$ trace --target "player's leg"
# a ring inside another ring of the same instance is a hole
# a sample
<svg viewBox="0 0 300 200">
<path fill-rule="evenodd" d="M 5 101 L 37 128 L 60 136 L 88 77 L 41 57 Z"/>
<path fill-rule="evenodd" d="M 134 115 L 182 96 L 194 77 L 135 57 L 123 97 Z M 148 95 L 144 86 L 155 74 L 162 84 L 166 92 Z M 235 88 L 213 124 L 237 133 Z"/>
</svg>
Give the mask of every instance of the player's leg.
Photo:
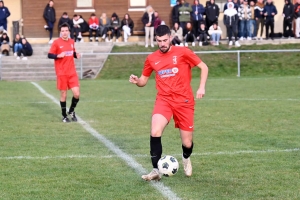
<svg viewBox="0 0 300 200">
<path fill-rule="evenodd" d="M 77 120 L 75 113 L 75 109 L 79 101 L 80 91 L 79 87 L 79 83 L 77 75 L 76 75 L 69 77 L 68 87 L 72 89 L 71 90 L 73 94 L 73 96 L 71 102 L 71 106 L 70 106 L 68 114 L 71 116 L 72 121 L 76 122 Z"/>
<path fill-rule="evenodd" d="M 70 122 L 70 121 L 67 116 L 66 106 L 67 92 L 68 87 L 67 86 L 67 80 L 65 76 L 58 76 L 57 79 L 57 89 L 60 90 L 60 101 L 62 116 L 62 122 L 66 123 Z"/>
<path fill-rule="evenodd" d="M 193 147 L 193 133 L 192 131 L 188 131 L 180 129 L 180 134 L 182 142 L 182 148 L 183 152 L 182 157 L 183 162 L 184 170 L 186 176 L 191 176 L 192 174 L 192 167 L 190 157 L 191 153 L 192 155 Z"/>
</svg>

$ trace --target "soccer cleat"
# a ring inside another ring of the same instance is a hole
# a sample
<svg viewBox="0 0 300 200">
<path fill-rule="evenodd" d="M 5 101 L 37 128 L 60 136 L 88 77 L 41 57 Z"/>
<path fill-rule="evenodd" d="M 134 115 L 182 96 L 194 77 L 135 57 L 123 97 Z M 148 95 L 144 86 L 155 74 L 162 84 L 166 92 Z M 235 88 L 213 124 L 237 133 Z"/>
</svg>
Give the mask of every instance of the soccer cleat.
<svg viewBox="0 0 300 200">
<path fill-rule="evenodd" d="M 77 122 L 77 118 L 76 117 L 75 112 L 68 112 L 68 113 L 70 116 L 72 120 L 72 121 Z"/>
<path fill-rule="evenodd" d="M 141 178 L 147 181 L 156 180 L 154 181 L 159 181 L 161 178 L 160 174 L 158 170 L 159 169 L 153 169 L 150 173 L 146 175 L 142 175 Z"/>
<path fill-rule="evenodd" d="M 190 157 L 186 159 L 182 156 L 182 158 L 184 170 L 185 175 L 189 177 L 192 175 L 192 167 Z"/>
<path fill-rule="evenodd" d="M 62 120 L 62 122 L 66 123 L 70 123 L 71 122 L 68 117 L 63 117 Z"/>
</svg>

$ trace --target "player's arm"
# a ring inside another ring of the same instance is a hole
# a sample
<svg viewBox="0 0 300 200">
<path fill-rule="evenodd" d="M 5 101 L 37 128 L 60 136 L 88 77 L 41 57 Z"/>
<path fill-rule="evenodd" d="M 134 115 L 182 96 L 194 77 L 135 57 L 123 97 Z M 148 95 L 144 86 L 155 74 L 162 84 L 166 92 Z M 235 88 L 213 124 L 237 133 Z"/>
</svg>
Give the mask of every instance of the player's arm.
<svg viewBox="0 0 300 200">
<path fill-rule="evenodd" d="M 63 58 L 65 56 L 65 52 L 63 52 L 59 54 L 57 54 L 57 48 L 58 50 L 57 45 L 54 41 L 54 43 L 52 45 L 50 50 L 48 54 L 48 58 L 50 59 L 54 59 Z"/>
<path fill-rule="evenodd" d="M 202 61 L 196 66 L 199 67 L 201 69 L 200 82 L 200 84 L 196 94 L 196 98 L 199 99 L 203 98 L 205 94 L 205 87 L 208 75 L 208 69 L 207 65 L 203 62 Z"/>
<path fill-rule="evenodd" d="M 143 87 L 147 84 L 149 77 L 142 75 L 141 75 L 140 79 L 138 76 L 131 74 L 129 78 L 129 82 L 130 82 L 137 85 L 139 87 Z"/>
</svg>

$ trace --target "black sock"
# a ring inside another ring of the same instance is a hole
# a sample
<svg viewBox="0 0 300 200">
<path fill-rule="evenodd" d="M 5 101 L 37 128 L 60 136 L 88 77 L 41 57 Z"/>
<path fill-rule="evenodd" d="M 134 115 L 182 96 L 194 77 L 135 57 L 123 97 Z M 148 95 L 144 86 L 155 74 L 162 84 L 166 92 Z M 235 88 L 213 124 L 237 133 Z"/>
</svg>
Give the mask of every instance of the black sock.
<svg viewBox="0 0 300 200">
<path fill-rule="evenodd" d="M 185 159 L 189 158 L 192 153 L 193 149 L 193 142 L 192 145 L 190 148 L 184 147 L 182 144 L 183 156 Z"/>
<path fill-rule="evenodd" d="M 67 117 L 66 108 L 66 102 L 62 102 L 60 101 L 61 108 L 62 112 L 62 116 L 64 117 Z"/>
<path fill-rule="evenodd" d="M 162 154 L 162 150 L 161 137 L 154 137 L 150 136 L 150 151 L 151 159 L 153 167 L 154 168 L 158 168 L 157 164 L 159 160 L 160 159 Z"/>
<path fill-rule="evenodd" d="M 70 112 L 74 112 L 74 110 L 76 106 L 79 101 L 80 100 L 73 97 L 72 100 L 71 105 L 69 111 Z"/>
</svg>

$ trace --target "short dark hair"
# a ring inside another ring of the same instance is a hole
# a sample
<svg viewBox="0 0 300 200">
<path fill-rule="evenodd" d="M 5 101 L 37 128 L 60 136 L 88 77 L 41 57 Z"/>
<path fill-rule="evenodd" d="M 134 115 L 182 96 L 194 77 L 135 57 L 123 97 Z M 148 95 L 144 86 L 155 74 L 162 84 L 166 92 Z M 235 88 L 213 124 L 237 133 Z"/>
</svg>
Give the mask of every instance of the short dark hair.
<svg viewBox="0 0 300 200">
<path fill-rule="evenodd" d="M 91 16 L 96 16 L 95 13 L 92 13 Z"/>
<path fill-rule="evenodd" d="M 70 27 L 68 23 L 64 22 L 66 23 L 64 23 L 59 26 L 59 30 L 60 32 L 63 27 L 68 27 L 69 32 L 70 31 Z"/>
<path fill-rule="evenodd" d="M 160 37 L 166 35 L 171 35 L 171 33 L 170 28 L 166 25 L 159 25 L 156 29 L 155 31 L 156 35 Z"/>
<path fill-rule="evenodd" d="M 68 15 L 67 12 L 63 12 L 63 15 Z"/>
</svg>

